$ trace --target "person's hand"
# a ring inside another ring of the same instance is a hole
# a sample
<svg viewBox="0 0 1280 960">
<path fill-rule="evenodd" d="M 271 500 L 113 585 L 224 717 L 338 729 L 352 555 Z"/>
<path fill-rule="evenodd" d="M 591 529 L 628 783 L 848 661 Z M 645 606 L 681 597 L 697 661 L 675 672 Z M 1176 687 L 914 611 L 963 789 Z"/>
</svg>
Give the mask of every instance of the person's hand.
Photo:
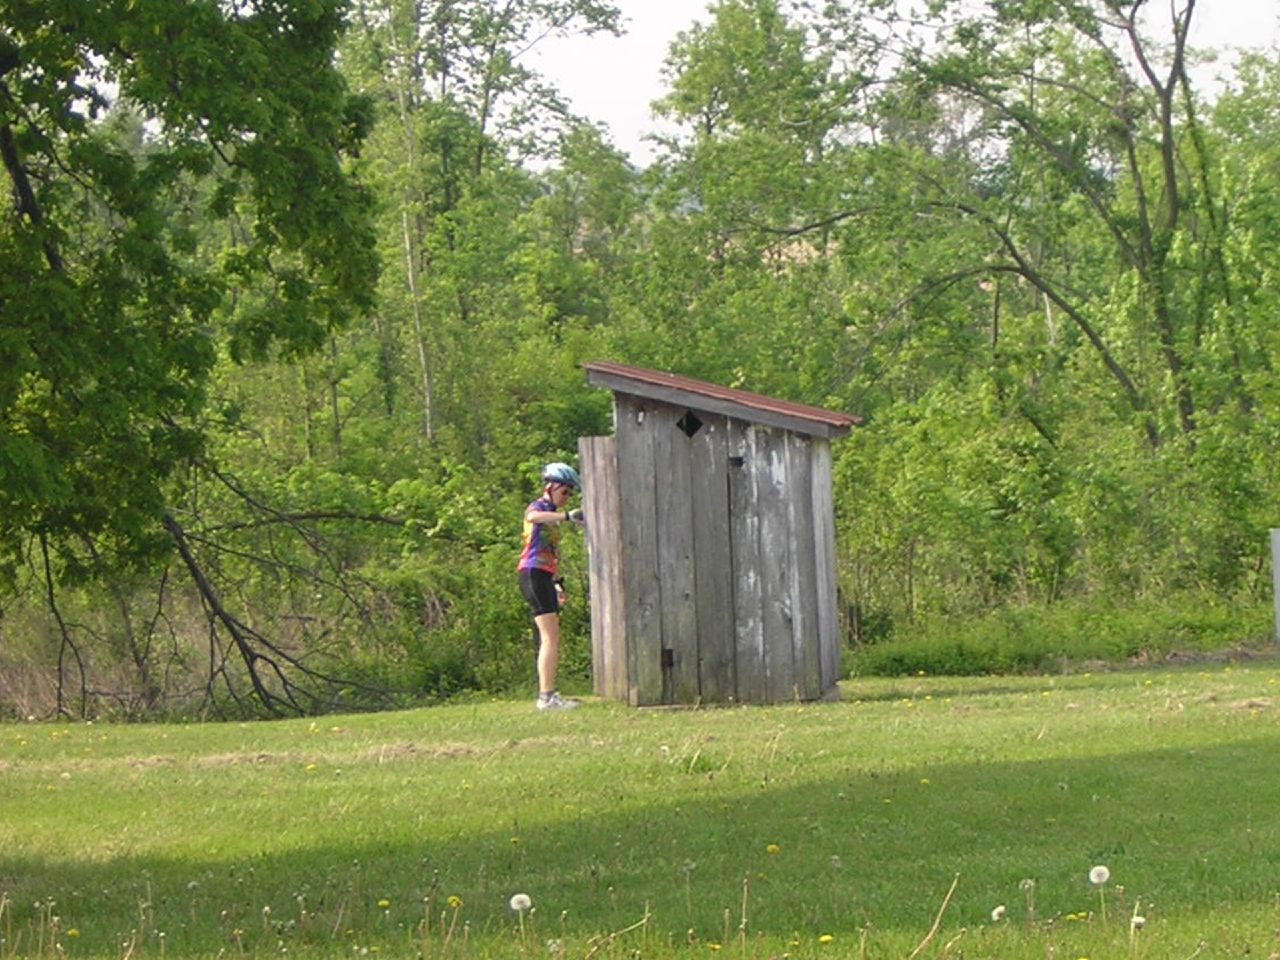
<svg viewBox="0 0 1280 960">
<path fill-rule="evenodd" d="M 585 512 L 581 509 L 575 509 L 567 512 L 567 517 L 570 522 L 581 525 L 585 523 Z"/>
</svg>

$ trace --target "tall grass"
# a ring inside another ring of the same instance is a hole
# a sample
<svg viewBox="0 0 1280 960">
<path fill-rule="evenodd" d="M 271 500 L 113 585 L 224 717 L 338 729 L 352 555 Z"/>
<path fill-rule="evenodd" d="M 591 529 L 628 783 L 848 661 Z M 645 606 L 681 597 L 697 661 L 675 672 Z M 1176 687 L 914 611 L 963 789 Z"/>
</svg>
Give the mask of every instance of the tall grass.
<svg viewBox="0 0 1280 960">
<path fill-rule="evenodd" d="M 1027 672 L 1055 672 L 1091 664 L 1149 662 L 1198 658 L 1223 651 L 1238 653 L 1273 647 L 1273 609 L 1269 602 L 1223 602 L 1204 594 L 1183 594 L 1156 601 L 1114 605 L 1096 597 L 1087 603 L 1066 602 L 1050 605 L 1007 606 L 981 617 L 963 619 L 935 617 L 922 620 L 910 628 L 900 627 L 891 637 L 862 647 L 849 659 L 853 675 L 898 676 L 926 673 L 940 675 L 976 675 Z"/>
<path fill-rule="evenodd" d="M 704 710 L 639 710 L 598 702 L 566 714 L 537 714 L 526 701 L 458 704 L 419 711 L 256 724 L 143 726 L 13 724 L 0 726 L 0 957 L 419 956 L 430 957 L 569 956 L 1114 957 L 1269 956 L 1280 924 L 1280 704 L 1274 662 L 1247 664 L 1046 678 L 869 680 L 846 683 L 843 703 Z M 1093 886 L 1088 872 L 1103 864 L 1109 882 Z M 512 910 L 516 894 L 527 895 L 531 908 Z"/>
</svg>

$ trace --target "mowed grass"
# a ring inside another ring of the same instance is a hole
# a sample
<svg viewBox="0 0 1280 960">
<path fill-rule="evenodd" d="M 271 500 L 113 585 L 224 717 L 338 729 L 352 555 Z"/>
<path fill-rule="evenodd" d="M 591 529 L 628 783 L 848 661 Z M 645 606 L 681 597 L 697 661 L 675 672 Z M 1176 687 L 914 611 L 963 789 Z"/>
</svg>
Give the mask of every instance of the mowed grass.
<svg viewBox="0 0 1280 960">
<path fill-rule="evenodd" d="M 10 724 L 0 729 L 0 956 L 125 956 L 725 957 L 1268 957 L 1280 947 L 1280 697 L 1275 661 L 1041 678 L 862 680 L 844 684 L 842 703 L 697 710 L 640 710 L 594 701 L 571 713 L 537 714 L 529 702 L 485 702 L 396 713 L 226 725 Z M 1107 866 L 1109 883 L 1092 887 L 1088 871 Z M 534 909 L 512 912 L 514 894 L 527 894 Z"/>
</svg>

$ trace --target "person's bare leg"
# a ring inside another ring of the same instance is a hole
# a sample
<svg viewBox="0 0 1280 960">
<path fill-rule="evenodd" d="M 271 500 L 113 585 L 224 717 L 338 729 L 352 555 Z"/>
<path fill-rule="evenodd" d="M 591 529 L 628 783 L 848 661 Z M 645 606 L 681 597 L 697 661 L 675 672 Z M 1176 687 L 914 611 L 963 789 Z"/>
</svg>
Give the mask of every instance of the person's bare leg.
<svg viewBox="0 0 1280 960">
<path fill-rule="evenodd" d="M 536 616 L 534 620 L 539 633 L 540 639 L 537 661 L 537 668 L 540 694 L 549 693 L 556 690 L 556 679 L 558 667 L 558 649 L 560 636 L 558 614 L 553 612 Z"/>
</svg>

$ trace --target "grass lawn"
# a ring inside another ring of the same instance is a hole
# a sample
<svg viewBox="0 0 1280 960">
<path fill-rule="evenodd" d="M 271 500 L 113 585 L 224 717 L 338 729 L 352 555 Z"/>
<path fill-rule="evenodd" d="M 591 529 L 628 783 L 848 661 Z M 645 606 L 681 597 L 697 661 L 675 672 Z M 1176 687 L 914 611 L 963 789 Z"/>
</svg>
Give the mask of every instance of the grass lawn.
<svg viewBox="0 0 1280 960">
<path fill-rule="evenodd" d="M 0 957 L 368 956 L 767 957 L 1270 957 L 1280 948 L 1280 678 L 1275 660 L 1248 663 L 1035 678 L 855 680 L 842 685 L 842 703 L 703 710 L 640 710 L 590 700 L 578 711 L 539 715 L 528 702 L 482 702 L 395 713 L 227 725 L 0 724 Z M 1111 875 L 1101 887 L 1088 882 L 1096 865 Z M 516 894 L 528 895 L 532 910 L 510 909 Z"/>
</svg>

